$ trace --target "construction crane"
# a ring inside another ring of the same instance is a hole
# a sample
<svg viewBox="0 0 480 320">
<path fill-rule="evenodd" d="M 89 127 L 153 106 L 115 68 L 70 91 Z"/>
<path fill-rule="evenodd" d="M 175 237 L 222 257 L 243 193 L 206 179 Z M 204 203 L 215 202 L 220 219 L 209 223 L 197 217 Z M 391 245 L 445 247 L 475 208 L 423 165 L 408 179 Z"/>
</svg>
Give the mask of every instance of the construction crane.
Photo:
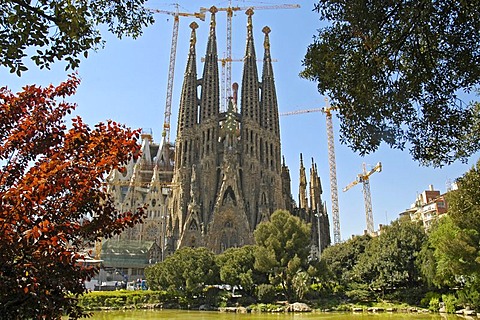
<svg viewBox="0 0 480 320">
<path fill-rule="evenodd" d="M 359 183 L 363 183 L 363 192 L 364 196 L 366 220 L 367 231 L 370 235 L 374 232 L 374 228 L 372 208 L 371 199 L 370 185 L 369 180 L 371 175 L 376 172 L 381 172 L 382 168 L 381 162 L 378 162 L 371 170 L 367 172 L 366 165 L 367 164 L 363 163 L 363 172 L 357 175 L 357 178 L 343 189 L 343 193 L 347 191 L 354 186 Z"/>
<path fill-rule="evenodd" d="M 226 61 L 225 70 L 225 82 L 224 87 L 225 89 L 223 105 L 227 105 L 226 101 L 231 95 L 231 82 L 232 74 L 231 70 L 232 54 L 232 21 L 233 13 L 237 11 L 245 11 L 249 9 L 256 10 L 281 9 L 291 9 L 300 8 L 300 4 L 282 4 L 278 5 L 256 6 L 243 7 L 235 6 L 231 6 L 231 0 L 228 7 L 216 7 L 216 11 L 225 11 L 227 14 L 227 25 L 226 54 L 225 63 Z M 204 8 L 206 7 L 201 7 L 199 12 L 204 13 L 210 9 Z"/>
<path fill-rule="evenodd" d="M 331 112 L 337 108 L 330 105 L 328 100 L 329 99 L 325 98 L 326 106 L 322 111 L 326 116 L 327 143 L 328 151 L 329 168 L 330 186 L 331 191 L 332 211 L 333 228 L 334 238 L 334 244 L 337 244 L 341 242 L 340 225 L 339 213 L 338 196 L 337 182 L 336 169 L 336 163 L 334 143 L 334 136 L 332 116 Z"/>
<path fill-rule="evenodd" d="M 333 125 L 331 112 L 337 108 L 334 106 L 330 106 L 327 98 L 325 98 L 326 103 L 326 107 L 322 108 L 317 108 L 304 110 L 300 110 L 282 113 L 279 115 L 283 116 L 300 114 L 318 112 L 323 112 L 326 116 L 327 140 L 329 167 L 330 188 L 332 207 L 333 233 L 334 237 L 334 244 L 337 244 L 341 242 L 339 209 L 338 200 L 338 194 L 336 170 L 336 161 L 335 157 Z"/>
<path fill-rule="evenodd" d="M 172 101 L 175 65 L 178 34 L 179 24 L 179 17 L 192 17 L 197 18 L 203 21 L 205 20 L 205 12 L 196 13 L 187 13 L 179 12 L 178 9 L 179 5 L 175 4 L 176 8 L 176 12 L 154 9 L 149 9 L 151 12 L 172 15 L 174 17 L 174 21 L 170 55 L 167 88 L 166 101 L 162 137 L 166 139 L 167 142 L 170 142 L 170 121 Z"/>
</svg>

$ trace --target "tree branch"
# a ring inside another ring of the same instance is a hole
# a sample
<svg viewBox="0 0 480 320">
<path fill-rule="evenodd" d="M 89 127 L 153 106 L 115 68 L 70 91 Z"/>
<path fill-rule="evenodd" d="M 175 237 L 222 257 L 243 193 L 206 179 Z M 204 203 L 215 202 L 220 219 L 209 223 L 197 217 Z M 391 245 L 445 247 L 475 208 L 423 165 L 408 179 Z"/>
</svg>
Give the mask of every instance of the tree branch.
<svg viewBox="0 0 480 320">
<path fill-rule="evenodd" d="M 30 11 L 32 11 L 36 14 L 56 24 L 58 23 L 58 19 L 54 16 L 47 15 L 45 12 L 37 7 L 34 7 L 22 0 L 10 0 L 13 2 Z"/>
</svg>

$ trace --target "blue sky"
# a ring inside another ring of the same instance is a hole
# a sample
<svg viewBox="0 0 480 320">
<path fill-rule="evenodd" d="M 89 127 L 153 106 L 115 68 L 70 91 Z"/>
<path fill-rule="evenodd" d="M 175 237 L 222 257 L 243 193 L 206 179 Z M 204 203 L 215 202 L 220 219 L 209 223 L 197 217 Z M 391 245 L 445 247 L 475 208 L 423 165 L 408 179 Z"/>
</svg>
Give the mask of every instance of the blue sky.
<svg viewBox="0 0 480 320">
<path fill-rule="evenodd" d="M 163 123 L 173 19 L 169 15 L 155 14 L 156 23 L 145 30 L 144 35 L 136 40 L 126 38 L 119 40 L 105 32 L 106 48 L 90 53 L 88 59 L 83 60 L 77 72 L 83 81 L 72 101 L 78 104 L 77 113 L 90 125 L 109 118 L 134 128 L 148 128 L 153 130 L 155 140 L 160 140 Z M 335 141 L 341 234 L 342 239 L 362 233 L 366 226 L 362 188 L 360 184 L 345 193 L 341 190 L 361 173 L 363 161 L 370 167 L 382 161 L 383 171 L 373 175 L 370 181 L 375 228 L 397 218 L 399 213 L 410 206 L 417 194 L 427 189 L 430 184 L 442 192 L 446 192 L 446 181 L 453 181 L 469 169 L 479 158 L 477 153 L 467 164 L 459 163 L 440 169 L 419 166 L 406 151 L 392 150 L 384 145 L 375 153 L 362 158 L 340 143 L 336 132 Z M 280 112 L 324 107 L 324 98 L 316 89 L 316 84 L 299 77 L 303 58 L 316 30 L 323 25 L 317 13 L 312 11 L 315 1 L 296 1 L 302 7 L 298 9 L 256 10 L 253 19 L 254 35 L 257 57 L 263 58 L 263 37 L 262 28 L 267 24 L 271 29 L 270 37 L 272 58 L 279 60 L 273 64 Z M 317 164 L 323 187 L 323 198 L 331 215 L 331 209 L 325 116 L 319 112 L 280 118 L 282 151 L 291 172 L 293 197 L 298 201 L 299 154 L 303 153 L 305 164 L 309 169 L 312 156 Z M 57 84 L 67 78 L 66 65 L 59 61 L 50 71 L 40 70 L 30 63 L 30 70 L 20 78 L 8 73 L 8 69 L 0 68 L 0 86 L 6 85 L 13 91 L 18 91 L 26 84 Z M 189 25 L 193 18 L 181 18 L 178 41 L 171 123 L 171 139 L 175 137 L 179 98 L 189 43 L 190 31 Z M 237 11 L 233 18 L 232 57 L 240 60 L 244 56 L 246 33 L 246 14 Z M 197 60 L 198 76 L 201 77 L 202 63 L 199 58 L 205 53 L 210 19 L 209 14 L 205 22 L 197 20 Z M 228 1 L 179 1 L 181 12 L 196 12 L 201 7 L 228 7 Z M 217 17 L 217 35 L 219 56 L 224 56 L 226 37 L 225 12 L 218 12 Z M 233 1 L 231 5 L 246 6 L 265 6 L 281 3 L 273 1 L 267 2 Z M 234 62 L 232 68 L 232 81 L 241 83 L 242 62 Z M 149 3 L 150 8 L 174 11 L 174 6 L 156 0 Z M 334 128 L 339 129 L 338 119 L 333 117 Z M 261 75 L 261 61 L 258 68 Z"/>
</svg>

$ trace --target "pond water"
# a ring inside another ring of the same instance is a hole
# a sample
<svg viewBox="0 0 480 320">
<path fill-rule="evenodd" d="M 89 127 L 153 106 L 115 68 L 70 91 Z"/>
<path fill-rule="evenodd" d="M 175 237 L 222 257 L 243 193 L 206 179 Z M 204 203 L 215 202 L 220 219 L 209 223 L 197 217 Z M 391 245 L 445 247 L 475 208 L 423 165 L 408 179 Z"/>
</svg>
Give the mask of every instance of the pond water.
<svg viewBox="0 0 480 320">
<path fill-rule="evenodd" d="M 314 320 L 345 320 L 349 319 L 364 320 L 405 320 L 409 319 L 416 320 L 458 320 L 466 318 L 451 315 L 427 314 L 403 313 L 380 313 L 376 314 L 366 313 L 274 313 L 252 313 L 244 314 L 197 311 L 171 310 L 129 310 L 127 311 L 109 311 L 95 312 L 93 316 L 88 319 L 97 320 L 111 320 L 115 319 L 126 320 L 133 320 L 144 319 L 151 320 L 155 319 L 164 320 L 178 320 L 182 319 L 209 320 Z"/>
</svg>

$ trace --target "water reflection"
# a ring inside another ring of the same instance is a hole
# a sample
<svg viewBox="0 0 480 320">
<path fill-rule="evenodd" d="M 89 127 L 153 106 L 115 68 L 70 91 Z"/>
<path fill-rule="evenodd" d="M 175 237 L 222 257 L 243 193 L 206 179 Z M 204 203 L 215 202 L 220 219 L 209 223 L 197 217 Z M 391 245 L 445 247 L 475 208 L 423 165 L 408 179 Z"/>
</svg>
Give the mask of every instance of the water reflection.
<svg viewBox="0 0 480 320">
<path fill-rule="evenodd" d="M 452 315 L 426 314 L 404 313 L 381 313 L 377 314 L 365 313 L 292 313 L 257 313 L 241 314 L 231 313 L 209 312 L 174 310 L 129 310 L 127 311 L 106 311 L 94 313 L 92 320 L 111 320 L 115 319 L 124 320 L 133 320 L 144 319 L 151 320 L 155 319 L 164 320 L 177 320 L 184 319 L 207 320 L 303 320 L 311 320 L 315 319 L 324 320 L 343 320 L 352 319 L 361 320 L 365 319 L 394 320 L 405 320 L 409 319 L 416 320 L 449 320 L 474 319 L 470 317 L 463 317 Z"/>
</svg>

